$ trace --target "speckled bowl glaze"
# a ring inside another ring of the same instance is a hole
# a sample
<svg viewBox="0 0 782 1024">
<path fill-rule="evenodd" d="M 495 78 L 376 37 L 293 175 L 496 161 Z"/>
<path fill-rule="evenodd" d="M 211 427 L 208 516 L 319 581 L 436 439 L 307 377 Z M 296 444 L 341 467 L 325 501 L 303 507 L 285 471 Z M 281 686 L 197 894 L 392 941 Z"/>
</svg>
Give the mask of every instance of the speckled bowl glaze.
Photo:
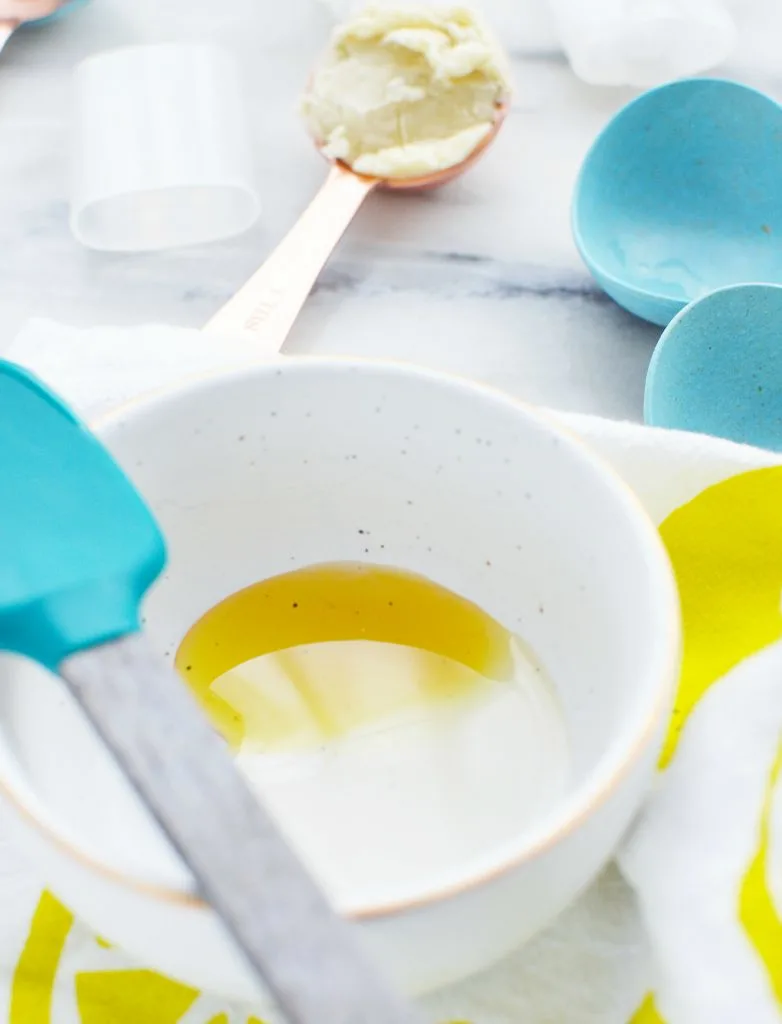
<svg viewBox="0 0 782 1024">
<path fill-rule="evenodd" d="M 153 506 L 170 543 L 170 567 L 145 608 L 148 630 L 161 652 L 171 659 L 187 628 L 216 602 L 256 580 L 311 563 L 358 560 L 387 564 L 423 574 L 477 603 L 532 645 L 559 690 L 571 742 L 571 775 L 565 793 L 520 835 L 480 859 L 387 901 L 362 906 L 346 892 L 337 899 L 339 909 L 356 920 L 381 963 L 407 992 L 421 994 L 495 962 L 551 920 L 593 877 L 609 858 L 648 788 L 670 710 L 679 651 L 678 608 L 670 567 L 656 531 L 627 487 L 583 445 L 540 416 L 486 388 L 401 365 L 333 360 L 289 360 L 199 381 L 127 407 L 99 426 L 100 433 Z M 35 666 L 0 658 L 0 791 L 7 797 L 9 823 L 52 890 L 96 931 L 156 969 L 207 990 L 251 1001 L 260 993 L 217 922 L 60 686 Z M 383 829 L 381 813 L 366 829 Z"/>
<path fill-rule="evenodd" d="M 782 283 L 782 250 L 778 242 L 782 226 L 782 189 L 778 170 L 782 163 L 782 107 L 769 96 L 738 83 L 716 79 L 691 79 L 674 82 L 642 94 L 621 110 L 600 133 L 584 161 L 574 193 L 572 219 L 574 237 L 582 257 L 600 286 L 618 303 L 640 317 L 664 326 L 687 304 L 714 289 L 742 282 L 764 281 Z"/>
</svg>

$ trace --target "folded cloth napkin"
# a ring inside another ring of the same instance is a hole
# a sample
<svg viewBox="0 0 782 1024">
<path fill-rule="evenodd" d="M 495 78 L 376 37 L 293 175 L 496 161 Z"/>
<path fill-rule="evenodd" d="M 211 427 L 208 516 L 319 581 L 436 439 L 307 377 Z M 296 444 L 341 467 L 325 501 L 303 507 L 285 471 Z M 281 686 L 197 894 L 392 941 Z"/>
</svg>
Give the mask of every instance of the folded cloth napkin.
<svg viewBox="0 0 782 1024">
<path fill-rule="evenodd" d="M 685 642 L 680 690 L 656 788 L 619 855 L 620 872 L 613 866 L 547 932 L 490 971 L 425 999 L 426 1016 L 433 1021 L 470 1021 L 474 1024 L 715 1024 L 771 1024 L 782 1020 L 782 785 L 778 785 L 782 761 L 782 456 L 704 437 L 547 412 L 586 441 L 627 480 L 658 525 L 674 564 L 682 600 Z M 31 876 L 16 854 L 0 844 L 0 994 L 9 1024 L 258 1024 L 250 1008 L 234 1006 L 140 967 L 88 931 Z M 187 378 L 247 364 L 257 357 L 246 344 L 168 327 L 72 329 L 37 320 L 24 329 L 4 354 L 42 377 L 89 419 L 132 397 Z"/>
</svg>

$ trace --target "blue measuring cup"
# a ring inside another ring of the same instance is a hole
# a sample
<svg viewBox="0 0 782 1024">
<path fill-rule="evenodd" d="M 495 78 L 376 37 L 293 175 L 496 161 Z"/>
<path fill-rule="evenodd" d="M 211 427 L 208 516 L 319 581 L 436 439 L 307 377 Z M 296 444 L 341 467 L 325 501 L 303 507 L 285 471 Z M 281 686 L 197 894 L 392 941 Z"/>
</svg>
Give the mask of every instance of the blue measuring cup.
<svg viewBox="0 0 782 1024">
<path fill-rule="evenodd" d="M 573 236 L 583 259 L 600 285 L 617 303 L 642 318 L 664 326 L 688 303 L 719 287 L 745 282 L 782 283 L 782 108 L 775 100 L 745 85 L 718 79 L 681 80 L 645 93 L 623 108 L 599 135 L 584 161 L 574 193 L 572 215 Z"/>
</svg>

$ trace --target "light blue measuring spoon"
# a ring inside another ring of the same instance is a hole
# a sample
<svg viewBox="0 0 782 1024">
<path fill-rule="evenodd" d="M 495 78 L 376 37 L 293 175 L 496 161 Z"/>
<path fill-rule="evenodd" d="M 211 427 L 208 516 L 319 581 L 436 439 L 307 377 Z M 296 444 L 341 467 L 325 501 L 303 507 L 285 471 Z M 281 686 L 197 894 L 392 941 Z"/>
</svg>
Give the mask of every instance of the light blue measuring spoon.
<svg viewBox="0 0 782 1024">
<path fill-rule="evenodd" d="M 680 311 L 665 330 L 653 355 L 647 377 L 645 393 L 645 421 L 651 425 L 695 431 L 782 451 L 782 286 L 767 284 L 741 284 L 717 290 Z"/>
<path fill-rule="evenodd" d="M 572 226 L 577 247 L 596 281 L 618 304 L 645 319 L 664 326 L 688 303 L 719 287 L 744 282 L 782 282 L 782 107 L 770 97 L 739 83 L 714 79 L 680 80 L 643 94 L 619 111 L 596 139 L 583 164 L 573 197 Z"/>
</svg>

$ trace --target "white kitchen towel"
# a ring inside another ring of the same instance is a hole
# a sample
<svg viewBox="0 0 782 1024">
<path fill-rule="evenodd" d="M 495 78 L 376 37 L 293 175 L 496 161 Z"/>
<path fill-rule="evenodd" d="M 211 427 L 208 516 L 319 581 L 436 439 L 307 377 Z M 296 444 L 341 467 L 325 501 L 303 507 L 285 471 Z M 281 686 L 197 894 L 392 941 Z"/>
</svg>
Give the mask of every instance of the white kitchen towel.
<svg viewBox="0 0 782 1024">
<path fill-rule="evenodd" d="M 782 1020 L 782 787 L 778 784 L 782 729 L 782 456 L 704 437 L 549 412 L 606 458 L 633 488 L 661 530 L 677 574 L 684 611 L 685 649 L 680 692 L 657 787 L 619 858 L 629 885 L 613 867 L 544 934 L 487 973 L 431 996 L 424 1002 L 430 1021 L 469 1021 L 473 1024 L 705 1024 L 768 1024 Z M 138 967 L 91 934 L 31 878 L 17 856 L 0 845 L 0 990 L 10 1024 L 243 1024 L 256 1021 L 251 1009 L 236 1007 Z M 35 372 L 90 420 L 137 394 L 256 360 L 248 344 L 169 327 L 74 329 L 36 320 L 23 330 L 4 354 Z"/>
</svg>

